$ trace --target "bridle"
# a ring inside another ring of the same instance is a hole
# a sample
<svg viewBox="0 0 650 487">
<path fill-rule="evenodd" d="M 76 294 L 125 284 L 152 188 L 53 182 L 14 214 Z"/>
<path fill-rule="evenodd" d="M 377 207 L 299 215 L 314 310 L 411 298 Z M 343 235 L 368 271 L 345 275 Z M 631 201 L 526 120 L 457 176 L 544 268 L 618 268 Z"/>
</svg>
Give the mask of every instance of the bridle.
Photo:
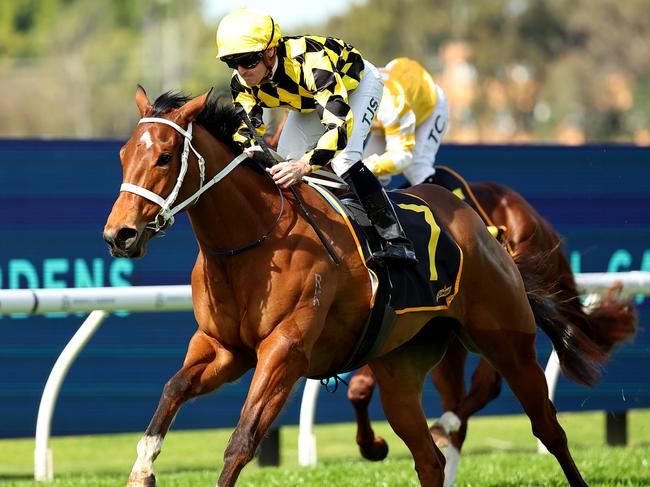
<svg viewBox="0 0 650 487">
<path fill-rule="evenodd" d="M 240 164 L 248 158 L 246 153 L 242 153 L 229 163 L 211 179 L 204 184 L 205 174 L 205 160 L 192 144 L 192 123 L 190 122 L 186 130 L 168 119 L 157 117 L 145 117 L 139 120 L 138 124 L 147 123 L 161 123 L 172 127 L 184 137 L 184 144 L 181 156 L 181 168 L 175 185 L 170 194 L 165 198 L 141 186 L 130 183 L 122 183 L 119 191 L 133 193 L 146 199 L 160 206 L 160 210 L 153 220 L 144 227 L 157 233 L 170 227 L 175 221 L 174 216 L 189 205 L 196 203 L 201 195 L 224 178 Z M 199 168 L 199 189 L 192 195 L 177 205 L 172 207 L 177 198 L 187 172 L 190 148 L 195 155 Z M 280 188 L 276 184 L 281 200 L 281 206 L 277 217 L 271 228 L 261 237 L 255 241 L 240 247 L 229 249 L 214 249 L 210 252 L 215 255 L 234 255 L 259 245 L 267 238 L 278 223 L 283 213 L 284 207 L 284 197 Z M 263 151 L 259 146 L 254 146 L 246 150 L 257 151 Z"/>
<path fill-rule="evenodd" d="M 187 130 L 184 129 L 177 124 L 167 119 L 154 117 L 144 117 L 137 124 L 153 122 L 154 123 L 162 123 L 171 126 L 184 137 L 184 142 L 183 151 L 181 157 L 181 168 L 175 185 L 170 194 L 164 198 L 141 186 L 130 183 L 123 183 L 120 188 L 120 192 L 130 192 L 138 195 L 155 203 L 160 206 L 160 210 L 153 221 L 147 224 L 146 228 L 152 230 L 157 233 L 165 228 L 171 226 L 174 222 L 174 215 L 196 200 L 204 190 L 203 184 L 205 175 L 205 163 L 204 159 L 198 152 L 191 143 L 192 137 L 192 123 L 189 124 Z M 193 195 L 180 204 L 172 208 L 173 205 L 178 195 L 188 168 L 189 149 L 191 148 L 197 158 L 200 176 L 199 190 Z"/>
</svg>

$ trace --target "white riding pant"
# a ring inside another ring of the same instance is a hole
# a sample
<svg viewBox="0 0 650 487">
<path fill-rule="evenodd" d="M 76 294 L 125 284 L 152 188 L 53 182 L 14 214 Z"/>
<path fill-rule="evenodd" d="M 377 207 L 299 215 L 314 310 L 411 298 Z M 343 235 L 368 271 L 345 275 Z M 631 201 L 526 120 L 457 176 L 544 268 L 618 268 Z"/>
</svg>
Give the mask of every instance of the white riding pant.
<svg viewBox="0 0 650 487">
<path fill-rule="evenodd" d="M 351 166 L 362 159 L 364 142 L 370 131 L 371 124 L 381 100 L 383 89 L 383 84 L 380 74 L 374 65 L 364 60 L 364 73 L 357 88 L 349 94 L 348 102 L 353 114 L 353 127 L 351 135 L 348 139 L 346 147 L 332 159 L 331 166 L 335 173 L 340 176 L 346 172 Z M 298 159 L 314 147 L 325 131 L 317 111 L 306 113 L 290 111 L 279 140 L 277 152 L 288 160 Z"/>
<path fill-rule="evenodd" d="M 449 111 L 447 99 L 444 92 L 440 87 L 436 85 L 437 102 L 433 112 L 415 129 L 415 145 L 412 162 L 404 170 L 404 175 L 411 186 L 418 184 L 435 173 L 435 159 L 443 137 L 448 127 Z M 386 149 L 386 143 L 383 133 L 376 132 L 371 135 L 365 149 L 365 154 L 383 154 Z M 391 176 L 382 176 L 378 179 L 385 187 L 390 184 Z"/>
<path fill-rule="evenodd" d="M 419 184 L 427 178 L 435 173 L 434 163 L 443 137 L 448 127 L 449 115 L 449 109 L 447 99 L 443 90 L 438 86 L 436 86 L 437 101 L 433 113 L 417 127 L 415 133 L 415 145 L 412 164 L 407 167 L 404 171 L 404 175 L 411 185 Z"/>
</svg>

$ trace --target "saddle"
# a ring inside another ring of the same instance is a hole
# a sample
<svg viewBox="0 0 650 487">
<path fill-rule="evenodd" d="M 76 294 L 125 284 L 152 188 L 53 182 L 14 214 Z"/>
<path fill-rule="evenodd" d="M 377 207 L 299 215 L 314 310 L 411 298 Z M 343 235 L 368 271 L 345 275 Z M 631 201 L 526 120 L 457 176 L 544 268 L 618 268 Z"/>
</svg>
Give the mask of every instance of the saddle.
<svg viewBox="0 0 650 487">
<path fill-rule="evenodd" d="M 476 198 L 471 188 L 462 176 L 450 168 L 445 166 L 436 166 L 436 170 L 434 174 L 426 179 L 423 183 L 434 184 L 444 187 L 453 193 L 460 199 L 466 202 L 482 218 L 491 234 L 501 243 L 507 246 L 507 228 L 503 226 L 496 226 Z"/>
<path fill-rule="evenodd" d="M 388 192 L 402 226 L 414 245 L 419 263 L 406 265 L 402 263 L 366 264 L 373 287 L 373 305 L 360 339 L 346 363 L 331 374 L 316 378 L 322 379 L 353 370 L 375 357 L 392 331 L 398 316 L 410 312 L 439 310 L 448 308 L 459 290 L 459 284 L 462 271 L 462 251 L 445 228 L 439 223 L 432 209 L 420 198 L 406 193 Z M 380 249 L 382 243 L 360 203 L 350 194 L 343 196 L 340 200 L 325 188 L 310 180 L 308 184 L 322 195 L 343 218 L 358 243 L 358 252 L 366 263 L 374 251 Z"/>
</svg>

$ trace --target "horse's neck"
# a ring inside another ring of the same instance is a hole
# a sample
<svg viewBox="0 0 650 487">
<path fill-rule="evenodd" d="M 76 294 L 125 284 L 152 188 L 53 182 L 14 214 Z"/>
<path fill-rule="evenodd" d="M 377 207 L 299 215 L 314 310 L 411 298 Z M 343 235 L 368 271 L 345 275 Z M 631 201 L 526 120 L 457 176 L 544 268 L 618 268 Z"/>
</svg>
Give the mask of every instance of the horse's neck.
<svg viewBox="0 0 650 487">
<path fill-rule="evenodd" d="M 270 182 L 270 178 L 251 169 L 240 165 L 219 182 L 204 193 L 188 212 L 194 231 L 201 245 L 211 249 L 237 248 L 253 242 L 268 231 L 274 224 L 280 208 L 280 199 L 276 190 Z M 236 157 L 221 143 L 215 142 L 202 145 L 200 150 L 206 160 L 206 181 L 208 181 Z"/>
</svg>

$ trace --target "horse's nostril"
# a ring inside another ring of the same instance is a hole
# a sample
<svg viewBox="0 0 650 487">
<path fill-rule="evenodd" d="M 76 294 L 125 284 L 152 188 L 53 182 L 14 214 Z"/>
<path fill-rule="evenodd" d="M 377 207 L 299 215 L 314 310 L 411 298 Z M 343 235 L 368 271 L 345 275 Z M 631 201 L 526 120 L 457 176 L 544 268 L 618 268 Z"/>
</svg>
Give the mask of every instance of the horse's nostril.
<svg viewBox="0 0 650 487">
<path fill-rule="evenodd" d="M 123 249 L 127 248 L 134 242 L 138 235 L 136 230 L 131 228 L 123 228 L 118 231 L 116 236 L 115 241 L 117 247 Z"/>
</svg>

